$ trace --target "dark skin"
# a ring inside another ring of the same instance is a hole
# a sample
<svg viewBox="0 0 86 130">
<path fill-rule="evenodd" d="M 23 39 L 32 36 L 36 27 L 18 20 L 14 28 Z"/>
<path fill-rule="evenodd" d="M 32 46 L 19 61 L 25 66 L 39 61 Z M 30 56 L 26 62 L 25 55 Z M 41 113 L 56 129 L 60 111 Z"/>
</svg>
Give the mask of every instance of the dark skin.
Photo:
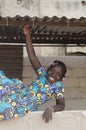
<svg viewBox="0 0 86 130">
<path fill-rule="evenodd" d="M 26 45 L 28 56 L 32 65 L 34 69 L 35 70 L 36 70 L 42 66 L 35 53 L 32 43 L 31 39 L 30 34 L 29 26 L 27 25 L 23 27 L 23 32 L 26 38 Z M 64 109 L 65 105 L 65 99 L 56 99 L 56 105 L 49 107 L 45 110 L 42 116 L 46 123 L 50 121 L 48 120 L 52 120 L 52 113 L 55 112 L 62 111 Z M 53 84 L 55 82 L 63 80 L 62 79 L 61 75 L 62 77 L 62 72 L 61 68 L 57 67 L 53 67 L 52 69 L 47 71 L 47 79 L 49 83 Z"/>
</svg>

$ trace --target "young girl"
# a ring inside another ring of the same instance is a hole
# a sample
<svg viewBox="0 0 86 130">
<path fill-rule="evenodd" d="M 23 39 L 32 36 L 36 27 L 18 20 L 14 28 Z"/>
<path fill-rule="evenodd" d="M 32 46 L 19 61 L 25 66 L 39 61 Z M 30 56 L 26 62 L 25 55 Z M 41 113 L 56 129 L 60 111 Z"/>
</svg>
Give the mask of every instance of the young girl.
<svg viewBox="0 0 86 130">
<path fill-rule="evenodd" d="M 65 76 L 66 71 L 66 67 L 64 63 L 60 61 L 56 60 L 48 67 L 47 71 L 45 71 L 45 69 L 41 64 L 35 54 L 34 48 L 33 48 L 30 35 L 29 27 L 26 25 L 27 26 L 23 27 L 23 32 L 26 38 L 26 45 L 28 56 L 33 67 L 37 75 L 37 77 L 30 85 L 26 86 L 19 80 L 17 79 L 10 79 L 6 77 L 3 71 L 0 71 L 0 121 L 6 120 L 9 119 L 21 117 L 28 113 L 28 111 L 36 111 L 40 105 L 51 99 L 53 97 L 55 97 L 56 103 L 56 105 L 47 107 L 43 114 L 43 119 L 47 122 L 52 119 L 52 113 L 55 112 L 63 110 L 65 106 L 64 91 L 64 87 L 62 83 L 61 82 Z"/>
</svg>

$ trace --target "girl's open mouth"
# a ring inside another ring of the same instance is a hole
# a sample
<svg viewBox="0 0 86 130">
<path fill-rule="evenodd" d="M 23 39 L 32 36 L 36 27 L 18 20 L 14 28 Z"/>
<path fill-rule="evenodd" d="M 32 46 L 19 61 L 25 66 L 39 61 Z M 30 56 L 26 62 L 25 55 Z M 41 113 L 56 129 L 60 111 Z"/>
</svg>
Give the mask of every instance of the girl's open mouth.
<svg viewBox="0 0 86 130">
<path fill-rule="evenodd" d="M 49 77 L 50 80 L 53 81 L 54 81 L 54 78 L 53 77 Z"/>
<path fill-rule="evenodd" d="M 50 76 L 49 78 L 48 76 L 48 79 L 50 83 L 54 83 L 55 81 L 55 79 L 54 78 Z"/>
</svg>

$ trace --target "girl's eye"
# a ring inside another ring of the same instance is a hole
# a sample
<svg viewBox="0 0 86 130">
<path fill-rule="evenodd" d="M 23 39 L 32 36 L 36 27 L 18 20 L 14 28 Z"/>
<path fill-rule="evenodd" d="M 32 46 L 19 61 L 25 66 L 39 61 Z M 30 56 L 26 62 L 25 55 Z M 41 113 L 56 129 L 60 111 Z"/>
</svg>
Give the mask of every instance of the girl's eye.
<svg viewBox="0 0 86 130">
<path fill-rule="evenodd" d="M 61 74 L 56 73 L 55 76 L 57 77 L 61 77 Z"/>
<path fill-rule="evenodd" d="M 55 73 L 56 77 L 60 77 L 60 75 L 56 74 Z"/>
</svg>

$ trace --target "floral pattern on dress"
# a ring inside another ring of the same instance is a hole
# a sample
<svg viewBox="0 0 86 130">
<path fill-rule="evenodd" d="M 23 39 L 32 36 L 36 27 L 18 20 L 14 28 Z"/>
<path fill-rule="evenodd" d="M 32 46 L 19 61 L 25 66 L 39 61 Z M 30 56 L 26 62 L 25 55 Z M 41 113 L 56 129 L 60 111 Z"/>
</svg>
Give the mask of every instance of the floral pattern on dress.
<svg viewBox="0 0 86 130">
<path fill-rule="evenodd" d="M 61 82 L 57 82 L 53 84 L 48 83 L 47 79 L 46 78 L 46 72 L 43 66 L 36 71 L 37 77 L 30 85 L 26 86 L 25 86 L 23 82 L 18 79 L 10 79 L 6 77 L 3 71 L 0 71 L 0 121 L 7 120 L 9 119 L 21 117 L 28 113 L 28 111 L 36 111 L 40 105 L 44 103 L 54 97 L 60 99 L 62 99 L 64 96 L 64 87 L 62 83 Z"/>
</svg>

